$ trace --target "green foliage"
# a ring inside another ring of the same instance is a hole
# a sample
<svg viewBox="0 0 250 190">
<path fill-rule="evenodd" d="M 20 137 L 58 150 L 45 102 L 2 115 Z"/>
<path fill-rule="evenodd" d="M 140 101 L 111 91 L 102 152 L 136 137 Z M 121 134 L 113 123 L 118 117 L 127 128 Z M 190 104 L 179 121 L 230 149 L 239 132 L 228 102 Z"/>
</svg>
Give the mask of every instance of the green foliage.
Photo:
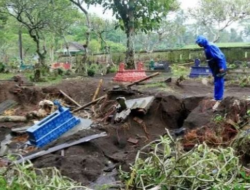
<svg viewBox="0 0 250 190">
<path fill-rule="evenodd" d="M 65 0 L 57 1 L 45 0 L 38 3 L 36 0 L 2 0 L 3 5 L 1 8 L 2 11 L 9 14 L 19 22 L 21 26 L 25 29 L 36 45 L 36 53 L 38 54 L 40 63 L 43 67 L 45 64 L 45 60 L 47 52 L 46 48 L 41 44 L 47 36 L 46 34 L 50 33 L 62 35 L 69 26 L 75 22 L 71 19 L 76 17 L 77 11 L 72 6 L 69 1 Z"/>
<path fill-rule="evenodd" d="M 247 0 L 219 0 L 221 1 L 213 0 L 199 0 L 198 6 L 196 8 L 192 9 L 189 11 L 193 19 L 194 18 L 197 22 L 197 24 L 202 25 L 208 30 L 214 29 L 213 30 L 214 35 L 213 37 L 213 41 L 217 41 L 219 39 L 221 32 L 227 28 L 232 24 L 242 20 L 250 16 L 250 8 L 249 1 Z"/>
<path fill-rule="evenodd" d="M 91 77 L 93 77 L 95 74 L 95 70 L 90 68 L 87 70 L 87 75 Z"/>
<path fill-rule="evenodd" d="M 136 30 L 140 30 L 144 32 L 150 31 L 157 27 L 159 27 L 159 24 L 163 18 L 167 15 L 169 11 L 174 10 L 179 6 L 176 0 L 157 0 L 159 1 L 151 0 L 147 1 L 141 0 L 134 1 L 130 0 L 126 3 L 123 3 L 123 1 L 119 1 L 99 0 L 86 0 L 85 2 L 88 4 L 98 4 L 102 5 L 105 9 L 109 9 L 112 10 L 114 15 L 119 22 L 119 26 L 124 30 L 126 31 L 132 26 L 130 25 L 134 25 L 135 29 Z M 131 13 L 133 14 L 133 19 L 132 21 L 130 17 Z"/>
<path fill-rule="evenodd" d="M 3 73 L 5 70 L 5 65 L 4 64 L 0 62 L 0 73 Z"/>
<path fill-rule="evenodd" d="M 91 40 L 89 44 L 89 49 L 91 52 L 92 53 L 99 53 L 101 48 L 101 44 L 96 40 Z"/>
<path fill-rule="evenodd" d="M 109 67 L 107 73 L 116 73 L 118 70 L 117 66 L 113 66 L 115 65 L 111 66 L 110 69 Z"/>
<path fill-rule="evenodd" d="M 128 173 L 121 171 L 121 177 L 125 182 L 127 190 L 132 189 L 150 189 L 154 187 L 158 187 L 165 190 L 176 189 L 212 189 L 216 190 L 235 189 L 233 190 L 245 189 L 250 186 L 249 178 L 242 173 L 243 169 L 239 163 L 239 158 L 235 156 L 234 149 L 230 147 L 226 148 L 216 148 L 218 149 L 209 148 L 206 144 L 202 144 L 187 152 L 180 151 L 180 144 L 172 139 L 172 137 L 161 137 L 161 139 L 154 141 L 142 148 L 138 153 L 136 157 L 135 163 L 131 168 L 131 172 Z"/>
<path fill-rule="evenodd" d="M 171 71 L 173 75 L 177 77 L 181 76 L 185 76 L 189 74 L 190 70 L 188 69 L 186 69 L 188 68 L 177 64 L 173 64 L 169 67 L 171 67 Z"/>
<path fill-rule="evenodd" d="M 70 179 L 61 175 L 59 171 L 55 168 L 51 168 L 35 169 L 31 163 L 30 163 L 26 165 L 22 164 L 9 166 L 8 168 L 1 168 L 0 173 L 0 189 L 3 190 L 26 190 L 30 189 L 35 190 L 49 190 L 62 189 L 60 190 L 67 189 L 79 189 L 86 190 L 89 188 L 84 187 Z"/>
<path fill-rule="evenodd" d="M 111 42 L 112 41 L 108 41 L 107 44 L 110 48 L 111 52 L 125 52 L 126 50 L 126 48 L 123 44 Z"/>
<path fill-rule="evenodd" d="M 217 114 L 213 119 L 213 121 L 217 123 L 222 123 L 220 122 L 224 121 L 224 117 L 221 115 Z"/>
</svg>

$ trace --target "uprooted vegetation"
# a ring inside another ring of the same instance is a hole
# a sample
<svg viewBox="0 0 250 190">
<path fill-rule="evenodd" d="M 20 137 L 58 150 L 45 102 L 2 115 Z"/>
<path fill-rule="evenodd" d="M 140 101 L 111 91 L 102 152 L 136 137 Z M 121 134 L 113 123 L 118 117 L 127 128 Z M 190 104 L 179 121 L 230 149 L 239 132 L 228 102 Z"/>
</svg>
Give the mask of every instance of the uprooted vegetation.
<svg viewBox="0 0 250 190">
<path fill-rule="evenodd" d="M 136 157 L 135 162 L 131 168 L 131 173 L 121 172 L 126 185 L 126 189 L 164 189 L 168 190 L 175 189 L 214 189 L 218 190 L 231 189 L 243 189 L 250 188 L 250 179 L 248 176 L 249 170 L 240 165 L 239 158 L 235 156 L 235 151 L 232 147 L 222 148 L 210 148 L 204 143 L 197 146 L 187 152 L 183 151 L 182 147 L 179 141 L 175 141 L 170 137 L 165 136 L 160 139 L 155 141 L 144 147 L 139 151 Z"/>
<path fill-rule="evenodd" d="M 2 190 L 34 189 L 35 190 L 44 189 L 42 190 L 64 189 L 71 189 L 88 190 L 88 188 L 83 186 L 67 177 L 61 175 L 60 171 L 55 168 L 53 168 L 35 169 L 31 163 L 27 164 L 23 164 L 13 165 L 6 167 L 1 168 L 0 175 L 1 173 L 0 180 L 0 186 Z"/>
</svg>

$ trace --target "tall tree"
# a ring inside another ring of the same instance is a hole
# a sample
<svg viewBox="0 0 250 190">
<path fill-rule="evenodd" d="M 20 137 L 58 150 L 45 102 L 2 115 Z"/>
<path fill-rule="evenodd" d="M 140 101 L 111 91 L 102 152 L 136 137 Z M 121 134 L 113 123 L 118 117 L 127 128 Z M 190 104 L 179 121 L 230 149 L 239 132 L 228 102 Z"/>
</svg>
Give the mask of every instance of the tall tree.
<svg viewBox="0 0 250 190">
<path fill-rule="evenodd" d="M 159 24 L 164 16 L 166 16 L 168 12 L 177 8 L 178 4 L 176 0 L 118 0 L 84 0 L 88 4 L 98 4 L 102 5 L 105 9 L 109 9 L 112 10 L 114 15 L 119 22 L 119 26 L 125 31 L 127 38 L 127 42 L 126 63 L 128 68 L 134 68 L 134 36 L 137 31 L 141 31 L 146 32 L 151 31 L 155 28 L 159 26 Z"/>
<path fill-rule="evenodd" d="M 185 32 L 185 28 L 184 24 L 185 20 L 185 16 L 182 11 L 181 11 L 172 16 L 174 16 L 174 18 L 169 19 L 167 18 L 163 19 L 158 28 L 145 34 L 138 34 L 136 37 L 137 47 L 139 47 L 149 53 L 151 53 L 155 50 L 170 48 L 175 48 L 175 47 L 183 45 L 183 36 Z"/>
<path fill-rule="evenodd" d="M 62 0 L 58 1 L 54 0 L 45 0 L 41 1 L 33 0 L 2 0 L 3 4 L 1 9 L 6 12 L 13 17 L 27 29 L 30 36 L 36 44 L 36 52 L 39 57 L 39 62 L 40 66 L 46 66 L 45 61 L 47 51 L 44 44 L 41 43 L 44 39 L 44 32 L 49 30 L 49 29 L 53 22 L 55 24 L 54 20 L 55 16 L 59 17 L 64 18 L 63 16 L 67 11 L 71 11 L 71 4 L 66 0 Z"/>
<path fill-rule="evenodd" d="M 220 33 L 234 23 L 236 23 L 244 19 L 250 15 L 250 5 L 249 0 L 219 0 L 221 1 L 215 0 L 199 0 L 197 8 L 190 9 L 189 12 L 192 18 L 196 20 L 198 24 L 205 26 L 212 34 L 213 32 L 213 40 L 214 42 L 218 41 L 220 37 Z"/>
<path fill-rule="evenodd" d="M 85 9 L 83 5 L 85 1 L 86 0 L 68 0 L 72 3 L 82 11 L 82 13 L 84 13 L 86 20 L 86 24 L 87 30 L 85 34 L 85 44 L 83 46 L 85 49 L 85 53 L 83 57 L 83 64 L 86 63 L 88 54 L 88 48 L 90 40 L 91 29 L 91 25 L 90 21 L 89 14 L 86 8 Z M 82 71 L 83 67 L 79 67 L 77 70 L 79 71 L 77 72 Z"/>
</svg>

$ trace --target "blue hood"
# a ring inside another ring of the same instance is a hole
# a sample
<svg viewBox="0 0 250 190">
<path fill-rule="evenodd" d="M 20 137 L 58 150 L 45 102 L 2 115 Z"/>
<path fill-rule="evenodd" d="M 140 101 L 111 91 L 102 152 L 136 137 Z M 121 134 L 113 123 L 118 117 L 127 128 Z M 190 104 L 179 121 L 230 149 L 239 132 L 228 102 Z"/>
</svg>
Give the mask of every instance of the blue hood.
<svg viewBox="0 0 250 190">
<path fill-rule="evenodd" d="M 210 61 L 215 62 L 219 69 L 221 69 L 223 68 L 225 71 L 227 67 L 226 64 L 226 60 L 224 55 L 220 49 L 214 44 L 209 42 L 206 37 L 205 37 L 201 35 L 197 37 L 196 42 L 198 44 L 202 45 L 204 47 L 205 55 L 206 55 L 206 59 Z M 214 73 L 212 74 L 216 74 L 218 73 Z"/>
<path fill-rule="evenodd" d="M 204 47 L 206 47 L 209 43 L 206 37 L 205 37 L 201 35 L 197 37 L 196 42 L 198 44 L 200 44 Z"/>
</svg>

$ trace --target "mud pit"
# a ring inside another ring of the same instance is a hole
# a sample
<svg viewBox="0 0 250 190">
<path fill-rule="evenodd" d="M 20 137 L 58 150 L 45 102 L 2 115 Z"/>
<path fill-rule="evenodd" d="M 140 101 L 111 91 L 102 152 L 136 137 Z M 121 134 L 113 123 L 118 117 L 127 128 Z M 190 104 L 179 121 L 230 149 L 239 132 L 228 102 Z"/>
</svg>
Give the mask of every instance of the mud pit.
<svg viewBox="0 0 250 190">
<path fill-rule="evenodd" d="M 93 129 L 95 133 L 106 131 L 108 135 L 107 137 L 96 139 L 90 142 L 71 147 L 64 150 L 64 156 L 60 151 L 35 159 L 34 163 L 36 167 L 42 167 L 55 166 L 65 175 L 85 185 L 89 185 L 95 183 L 102 174 L 106 174 L 114 169 L 121 165 L 124 170 L 129 170 L 129 165 L 133 163 L 135 157 L 138 150 L 143 146 L 153 140 L 166 133 L 165 127 L 172 132 L 182 127 L 185 127 L 191 130 L 198 127 L 208 124 L 215 115 L 211 110 L 212 104 L 208 103 L 212 97 L 206 98 L 209 89 L 203 86 L 192 87 L 189 94 L 188 90 L 192 84 L 185 86 L 184 82 L 184 87 L 177 90 L 176 94 L 170 94 L 166 92 L 153 92 L 149 89 L 145 90 L 143 94 L 136 92 L 125 95 L 127 99 L 145 97 L 152 94 L 156 97 L 152 105 L 145 116 L 139 116 L 132 113 L 124 123 L 114 124 L 103 122 L 96 124 Z M 23 98 L 17 98 L 21 95 L 13 94 L 10 87 L 15 88 L 15 83 L 6 85 L 5 91 L 0 92 L 0 100 L 13 99 L 17 101 L 22 107 L 22 113 L 17 110 L 17 114 L 23 114 L 27 111 L 37 107 L 36 103 L 44 98 L 63 98 L 59 91 L 62 90 L 74 99 L 81 104 L 87 103 L 91 100 L 98 83 L 96 79 L 78 79 L 74 80 L 64 81 L 60 84 L 52 87 L 32 88 L 23 92 L 27 97 L 34 97 L 33 101 Z M 61 139 L 50 146 L 71 140 L 76 140 L 89 134 L 89 131 L 81 131 L 67 139 Z M 106 93 L 113 84 L 104 81 L 104 84 L 100 92 L 100 96 Z M 221 112 L 231 108 L 227 106 L 232 104 L 233 100 L 229 98 L 223 103 Z M 140 119 L 145 123 L 149 139 L 142 126 L 135 121 L 135 117 Z M 5 124 L 4 122 L 3 126 L 12 127 L 19 127 L 26 124 L 19 125 L 11 123 Z M 135 143 L 128 142 L 129 137 L 139 141 Z M 111 107 L 114 101 L 110 101 L 110 105 L 106 103 L 105 108 Z M 113 100 L 120 94 L 110 96 Z M 100 119 L 96 119 L 96 123 L 105 116 L 105 112 Z M 33 96 L 30 92 L 37 93 L 37 96 Z M 197 81 L 194 81 L 195 85 L 197 85 Z M 6 134 L 10 131 L 5 130 Z M 202 93 L 198 92 L 203 89 Z M 68 105 L 70 103 L 65 100 Z M 236 89 L 231 90 L 236 92 Z M 245 90 L 244 92 L 240 95 L 245 94 Z"/>
</svg>

